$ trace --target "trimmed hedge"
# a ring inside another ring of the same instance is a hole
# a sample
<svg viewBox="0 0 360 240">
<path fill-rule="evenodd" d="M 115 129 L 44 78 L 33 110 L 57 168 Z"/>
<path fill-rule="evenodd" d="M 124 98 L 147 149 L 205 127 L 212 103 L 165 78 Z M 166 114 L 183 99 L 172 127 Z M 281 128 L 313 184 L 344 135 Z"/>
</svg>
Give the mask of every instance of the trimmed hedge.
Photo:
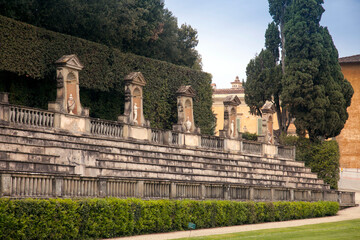
<svg viewBox="0 0 360 240">
<path fill-rule="evenodd" d="M 335 202 L 275 202 L 271 203 L 253 202 L 219 201 L 171 200 L 150 200 L 106 198 L 108 199 L 88 199 L 80 200 L 58 199 L 42 200 L 32 199 L 18 200 L 0 199 L 0 239 L 89 239 L 106 238 L 150 233 L 186 230 L 189 222 L 195 223 L 197 229 L 215 227 L 297 219 L 335 215 L 339 209 L 339 204 Z"/>
<path fill-rule="evenodd" d="M 83 105 L 90 108 L 90 116 L 112 120 L 116 120 L 118 115 L 123 114 L 124 98 L 124 76 L 133 71 L 142 71 L 147 83 L 144 89 L 144 113 L 146 118 L 150 120 L 153 127 L 168 129 L 177 121 L 176 99 L 175 94 L 180 85 L 192 85 L 197 94 L 194 100 L 194 115 L 197 126 L 201 127 L 203 133 L 212 134 L 214 127 L 214 117 L 211 109 L 212 101 L 211 75 L 203 72 L 161 61 L 122 52 L 117 49 L 110 48 L 106 46 L 78 38 L 50 31 L 0 16 L 0 75 L 1 79 L 0 86 L 0 91 L 9 91 L 11 103 L 43 108 L 47 106 L 47 101 L 54 101 L 56 97 L 55 67 L 53 63 L 63 55 L 76 54 L 85 67 L 80 73 L 81 100 Z M 39 88 L 52 90 L 35 92 Z"/>
</svg>

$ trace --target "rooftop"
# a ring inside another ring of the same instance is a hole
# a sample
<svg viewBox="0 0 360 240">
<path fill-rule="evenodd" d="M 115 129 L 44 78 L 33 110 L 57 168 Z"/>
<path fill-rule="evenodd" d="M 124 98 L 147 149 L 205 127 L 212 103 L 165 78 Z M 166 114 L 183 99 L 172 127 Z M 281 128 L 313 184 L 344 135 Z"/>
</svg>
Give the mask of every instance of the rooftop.
<svg viewBox="0 0 360 240">
<path fill-rule="evenodd" d="M 351 63 L 360 62 L 360 53 L 359 55 L 355 55 L 346 57 L 339 58 L 339 63 Z"/>
<path fill-rule="evenodd" d="M 244 89 L 242 88 L 243 89 L 238 89 L 231 88 L 227 89 L 215 89 L 213 90 L 213 94 L 237 94 L 244 93 Z"/>
</svg>

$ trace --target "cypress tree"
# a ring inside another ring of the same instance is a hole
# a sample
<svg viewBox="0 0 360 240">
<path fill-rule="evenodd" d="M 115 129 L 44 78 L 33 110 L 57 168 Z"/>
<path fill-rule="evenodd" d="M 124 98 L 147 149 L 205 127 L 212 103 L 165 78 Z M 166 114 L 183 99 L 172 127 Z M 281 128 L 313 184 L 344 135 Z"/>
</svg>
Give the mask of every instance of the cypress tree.
<svg viewBox="0 0 360 240">
<path fill-rule="evenodd" d="M 329 138 L 338 135 L 343 127 L 348 117 L 346 109 L 350 105 L 353 92 L 351 85 L 342 75 L 340 66 L 338 62 L 338 54 L 328 30 L 320 25 L 321 16 L 324 11 L 322 5 L 324 0 L 294 0 L 289 9 L 288 19 L 285 25 L 284 34 L 286 41 L 285 75 L 283 79 L 283 88 L 281 97 L 284 105 L 288 107 L 291 113 L 296 117 L 295 124 L 298 134 L 304 136 L 307 132 L 311 140 L 318 138 Z"/>
</svg>

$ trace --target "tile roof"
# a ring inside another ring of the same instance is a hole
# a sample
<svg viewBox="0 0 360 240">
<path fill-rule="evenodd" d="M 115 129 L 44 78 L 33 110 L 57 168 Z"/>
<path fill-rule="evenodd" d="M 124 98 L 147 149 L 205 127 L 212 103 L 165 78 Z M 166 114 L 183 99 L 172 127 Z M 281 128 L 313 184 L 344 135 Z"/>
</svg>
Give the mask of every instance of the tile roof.
<svg viewBox="0 0 360 240">
<path fill-rule="evenodd" d="M 339 63 L 351 63 L 360 62 L 360 53 L 359 55 L 355 55 L 346 57 L 339 58 Z"/>
<path fill-rule="evenodd" d="M 213 94 L 239 94 L 244 93 L 244 89 L 234 89 L 228 88 L 230 89 L 215 89 L 213 90 Z"/>
</svg>

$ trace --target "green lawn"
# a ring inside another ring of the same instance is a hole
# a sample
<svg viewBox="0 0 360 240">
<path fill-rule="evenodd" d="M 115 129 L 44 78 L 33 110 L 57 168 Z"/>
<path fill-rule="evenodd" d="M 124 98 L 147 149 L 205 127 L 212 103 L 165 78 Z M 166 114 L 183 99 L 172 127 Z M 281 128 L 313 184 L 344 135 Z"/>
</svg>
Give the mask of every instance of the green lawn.
<svg viewBox="0 0 360 240">
<path fill-rule="evenodd" d="M 261 230 L 244 232 L 229 234 L 219 235 L 215 235 L 203 237 L 185 238 L 181 239 L 202 240 L 218 240 L 222 239 L 231 240 L 257 239 L 266 240 L 274 239 L 278 240 L 283 239 L 320 239 L 329 240 L 338 239 L 340 240 L 349 239 L 353 240 L 360 239 L 360 219 L 344 221 L 339 222 L 310 225 L 296 227 L 273 229 Z"/>
</svg>

